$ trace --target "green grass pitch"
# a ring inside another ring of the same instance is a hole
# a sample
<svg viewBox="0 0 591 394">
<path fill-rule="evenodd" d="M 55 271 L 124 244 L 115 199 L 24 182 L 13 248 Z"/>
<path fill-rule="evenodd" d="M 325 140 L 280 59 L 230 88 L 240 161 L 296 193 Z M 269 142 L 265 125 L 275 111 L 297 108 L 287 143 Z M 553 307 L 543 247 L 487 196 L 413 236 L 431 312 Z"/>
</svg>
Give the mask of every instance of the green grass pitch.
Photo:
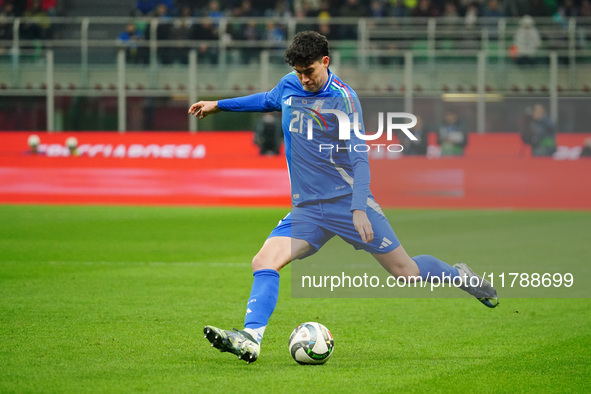
<svg viewBox="0 0 591 394">
<path fill-rule="evenodd" d="M 587 392 L 591 386 L 591 302 L 584 298 L 501 298 L 501 306 L 490 310 L 471 298 L 354 298 L 332 299 L 290 298 L 290 267 L 282 271 L 279 303 L 267 329 L 260 358 L 251 366 L 209 347 L 201 332 L 204 324 L 241 328 L 252 279 L 250 260 L 286 209 L 64 206 L 24 206 L 0 205 L 0 392 L 114 392 L 384 392 L 388 391 L 483 392 Z M 388 214 L 400 239 L 410 254 L 431 253 L 451 263 L 463 260 L 477 268 L 499 261 L 517 261 L 525 267 L 534 267 L 541 261 L 579 261 L 584 266 L 591 264 L 591 212 L 389 210 Z M 326 365 L 302 367 L 294 362 L 287 351 L 288 336 L 299 323 L 312 320 L 325 324 L 335 336 L 335 353 Z"/>
</svg>

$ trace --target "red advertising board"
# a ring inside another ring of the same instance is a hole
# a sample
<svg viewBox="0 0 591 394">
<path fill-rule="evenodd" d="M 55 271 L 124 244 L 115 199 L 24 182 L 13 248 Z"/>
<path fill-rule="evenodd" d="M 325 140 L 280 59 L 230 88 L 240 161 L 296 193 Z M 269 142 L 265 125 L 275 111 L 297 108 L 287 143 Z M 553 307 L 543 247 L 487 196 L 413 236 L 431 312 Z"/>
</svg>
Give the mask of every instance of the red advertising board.
<svg viewBox="0 0 591 394">
<path fill-rule="evenodd" d="M 184 133 L 74 133 L 78 141 L 77 155 L 71 155 L 64 143 L 70 134 L 39 134 L 41 154 L 31 154 L 28 150 L 27 139 L 31 133 L 2 133 L 2 146 L 0 150 L 0 202 L 46 203 L 175 204 L 202 205 L 270 205 L 289 206 L 289 184 L 284 156 L 260 156 L 251 132 L 197 133 Z"/>
<path fill-rule="evenodd" d="M 39 133 L 42 153 L 31 154 L 26 141 L 32 132 L 2 132 L 0 148 L 0 203 L 78 203 L 289 206 L 289 184 L 285 156 L 260 156 L 251 132 L 147 133 Z M 516 134 L 471 134 L 465 156 L 451 158 L 407 157 L 374 148 L 370 152 L 372 172 L 372 191 L 379 203 L 386 207 L 514 208 L 591 209 L 591 159 L 578 157 L 585 139 L 590 138 L 591 134 L 560 134 L 557 141 L 559 148 L 554 158 L 534 158 Z M 72 155 L 64 143 L 71 134 L 78 139 L 77 155 Z M 433 140 L 430 152 L 437 152 Z"/>
</svg>

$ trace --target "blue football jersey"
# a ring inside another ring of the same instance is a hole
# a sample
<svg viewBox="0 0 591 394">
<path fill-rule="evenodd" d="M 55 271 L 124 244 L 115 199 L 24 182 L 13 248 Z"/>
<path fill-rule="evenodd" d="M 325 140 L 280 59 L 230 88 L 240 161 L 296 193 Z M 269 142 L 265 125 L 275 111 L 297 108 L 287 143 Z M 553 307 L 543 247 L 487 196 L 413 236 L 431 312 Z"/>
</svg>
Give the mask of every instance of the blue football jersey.
<svg viewBox="0 0 591 394">
<path fill-rule="evenodd" d="M 346 195 L 353 194 L 351 210 L 366 210 L 367 201 L 370 196 L 370 175 L 367 148 L 364 141 L 357 136 L 354 131 L 355 127 L 359 134 L 364 134 L 362 113 L 357 94 L 329 70 L 327 82 L 319 92 L 308 92 L 304 90 L 295 72 L 287 74 L 271 91 L 248 96 L 222 100 L 218 101 L 218 107 L 225 111 L 258 111 L 262 112 L 281 111 L 286 155 L 290 179 L 292 204 L 298 206 L 307 203 L 331 199 Z M 343 123 L 349 129 L 345 139 L 338 133 L 344 131 L 336 111 L 347 117 Z"/>
</svg>

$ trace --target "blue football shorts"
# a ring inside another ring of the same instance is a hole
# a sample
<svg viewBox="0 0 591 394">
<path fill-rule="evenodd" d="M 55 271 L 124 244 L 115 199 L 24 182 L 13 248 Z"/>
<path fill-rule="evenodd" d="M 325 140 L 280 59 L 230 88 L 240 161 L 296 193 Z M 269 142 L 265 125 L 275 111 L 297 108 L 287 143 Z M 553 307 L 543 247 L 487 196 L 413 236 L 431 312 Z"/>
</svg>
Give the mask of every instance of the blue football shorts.
<svg viewBox="0 0 591 394">
<path fill-rule="evenodd" d="M 396 249 L 400 244 L 390 224 L 379 205 L 370 196 L 366 211 L 374 232 L 374 240 L 370 243 L 364 243 L 353 224 L 353 216 L 350 210 L 352 199 L 352 194 L 342 197 L 293 207 L 291 212 L 279 222 L 268 238 L 279 236 L 283 236 L 305 240 L 312 245 L 314 250 L 307 256 L 315 253 L 329 240 L 336 235 L 340 237 L 356 249 L 362 249 L 371 253 L 384 254 Z"/>
</svg>

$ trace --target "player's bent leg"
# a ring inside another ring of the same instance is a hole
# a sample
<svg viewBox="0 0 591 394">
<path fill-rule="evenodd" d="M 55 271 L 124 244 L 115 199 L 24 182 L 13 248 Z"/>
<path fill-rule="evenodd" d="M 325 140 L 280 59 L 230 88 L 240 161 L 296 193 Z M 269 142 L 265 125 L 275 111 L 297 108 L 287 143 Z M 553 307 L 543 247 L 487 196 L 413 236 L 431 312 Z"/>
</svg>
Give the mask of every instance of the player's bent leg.
<svg viewBox="0 0 591 394">
<path fill-rule="evenodd" d="M 411 278 L 420 276 L 420 272 L 416 262 L 412 259 L 410 257 L 401 245 L 395 249 L 385 254 L 372 253 L 375 259 L 392 275 L 396 277 L 402 277 Z"/>
<path fill-rule="evenodd" d="M 224 330 L 211 326 L 205 326 L 204 331 L 205 336 L 213 346 L 224 352 L 230 352 L 249 363 L 256 361 L 260 352 L 260 344 L 269 319 L 275 308 L 278 299 L 279 287 L 279 270 L 285 266 L 293 259 L 304 255 L 309 252 L 311 247 L 307 241 L 280 236 L 275 236 L 267 239 L 259 252 L 253 259 L 252 264 L 254 273 L 251 293 L 248 302 L 243 331 L 235 330 L 234 331 Z"/>
<path fill-rule="evenodd" d="M 289 237 L 279 236 L 275 236 L 267 239 L 259 251 L 252 260 L 252 267 L 254 272 L 264 269 L 271 269 L 276 271 L 280 271 L 284 267 L 292 261 L 304 255 L 310 251 L 311 245 L 306 241 Z"/>
<path fill-rule="evenodd" d="M 459 287 L 478 299 L 481 303 L 490 308 L 496 307 L 499 303 L 497 292 L 487 280 L 477 275 L 466 264 L 462 263 L 457 264 L 453 267 L 446 263 L 430 255 L 421 255 L 410 258 L 401 245 L 392 251 L 384 254 L 371 253 L 389 273 L 397 277 L 402 276 L 410 279 L 419 277 L 423 280 L 429 281 L 435 277 L 439 277 L 441 281 L 450 281 L 458 277 L 462 277 L 463 285 Z"/>
<path fill-rule="evenodd" d="M 282 236 L 275 236 L 267 239 L 259 252 L 253 259 L 253 281 L 251 293 L 247 304 L 247 308 L 244 325 L 245 331 L 249 333 L 260 343 L 269 320 L 275 308 L 278 299 L 279 287 L 279 275 L 278 271 L 294 259 L 308 252 L 311 247 L 308 242 L 298 239 Z"/>
</svg>

